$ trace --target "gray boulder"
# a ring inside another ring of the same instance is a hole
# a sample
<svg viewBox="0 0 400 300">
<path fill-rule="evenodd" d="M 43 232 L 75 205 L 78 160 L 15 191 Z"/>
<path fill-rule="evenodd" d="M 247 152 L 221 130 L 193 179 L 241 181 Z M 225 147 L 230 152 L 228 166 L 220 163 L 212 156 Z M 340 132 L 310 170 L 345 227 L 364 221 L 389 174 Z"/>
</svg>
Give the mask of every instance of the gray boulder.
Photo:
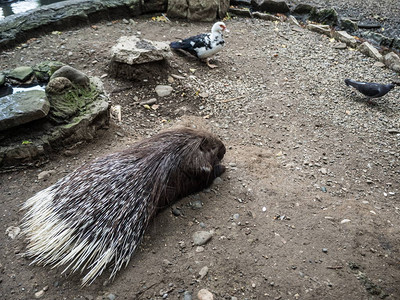
<svg viewBox="0 0 400 300">
<path fill-rule="evenodd" d="M 303 3 L 298 3 L 294 8 L 292 12 L 294 14 L 309 14 L 314 8 L 315 7 L 309 4 Z"/>
<path fill-rule="evenodd" d="M 3 130 L 15 127 L 44 117 L 48 114 L 50 106 L 44 91 L 36 90 L 31 90 L 33 91 L 28 91 L 17 93 L 0 98 L 0 130 Z"/>
<path fill-rule="evenodd" d="M 15 79 L 21 82 L 25 82 L 27 80 L 31 77 L 33 73 L 33 69 L 31 67 L 25 66 L 21 66 L 12 70 L 8 75 L 9 78 Z"/>
<path fill-rule="evenodd" d="M 5 81 L 5 75 L 4 74 L 0 74 L 0 87 L 4 85 Z"/>
<path fill-rule="evenodd" d="M 169 17 L 176 18 L 186 18 L 192 21 L 213 21 L 219 18 L 224 18 L 229 8 L 229 0 L 169 0 L 167 13 Z"/>
<path fill-rule="evenodd" d="M 82 72 L 72 67 L 68 66 L 63 66 L 53 73 L 53 74 L 50 78 L 50 82 L 54 79 L 60 77 L 64 77 L 68 79 L 74 84 L 84 87 L 88 87 L 90 83 L 90 80 L 88 76 L 87 76 Z"/>
<path fill-rule="evenodd" d="M 346 18 L 342 18 L 344 19 L 341 19 L 340 25 L 342 29 L 351 32 L 353 32 L 358 30 L 358 26 L 357 22 L 351 21 L 353 20 Z"/>
<path fill-rule="evenodd" d="M 400 73 L 400 57 L 396 54 L 393 52 L 388 52 L 383 58 L 385 65 L 389 68 L 399 73 Z"/>
<path fill-rule="evenodd" d="M 272 13 L 286 13 L 290 11 L 290 10 L 286 2 L 281 0 L 252 0 L 251 2 L 253 7 L 258 10 L 267 12 Z"/>
<path fill-rule="evenodd" d="M 338 23 L 338 15 L 337 11 L 333 8 L 329 8 L 319 9 L 313 8 L 311 12 L 310 11 L 309 19 L 313 21 L 327 25 L 337 25 Z"/>
<path fill-rule="evenodd" d="M 100 92 L 96 88 L 95 86 L 88 83 L 88 86 L 77 85 L 73 85 L 71 81 L 65 77 L 56 77 L 52 78 L 46 88 L 46 92 L 50 105 L 50 110 L 48 116 L 49 119 L 55 123 L 60 124 L 68 123 L 72 118 L 78 116 L 84 111 L 85 111 L 87 106 L 98 98 Z"/>
<path fill-rule="evenodd" d="M 170 48 L 168 44 L 163 42 L 159 42 L 142 39 L 135 36 L 124 36 L 119 39 L 117 44 L 111 48 L 111 58 L 112 62 L 118 62 L 133 65 L 159 61 L 163 60 L 171 55 Z"/>
<path fill-rule="evenodd" d="M 141 0 L 141 5 L 142 11 L 143 13 L 158 12 L 162 12 L 166 11 L 168 3 L 168 0 Z"/>
</svg>

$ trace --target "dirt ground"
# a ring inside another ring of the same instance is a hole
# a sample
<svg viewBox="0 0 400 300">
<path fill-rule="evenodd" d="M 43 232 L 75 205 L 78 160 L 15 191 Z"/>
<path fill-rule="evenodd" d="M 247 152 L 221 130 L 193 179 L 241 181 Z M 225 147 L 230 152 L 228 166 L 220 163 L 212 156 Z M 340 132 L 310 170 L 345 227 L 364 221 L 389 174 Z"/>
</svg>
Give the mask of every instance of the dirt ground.
<svg viewBox="0 0 400 300">
<path fill-rule="evenodd" d="M 351 49 L 340 49 L 337 43 L 324 36 L 285 24 L 240 18 L 225 21 L 231 32 L 226 35 L 226 48 L 214 58 L 218 68 L 211 70 L 204 64 L 192 57 L 175 53 L 165 76 L 151 74 L 148 81 L 137 82 L 114 78 L 108 75 L 109 51 L 120 36 L 134 34 L 153 40 L 169 41 L 208 31 L 212 24 L 176 22 L 166 23 L 151 21 L 150 17 L 142 17 L 134 24 L 101 22 L 95 25 L 51 34 L 31 40 L 26 45 L 0 53 L 0 69 L 8 69 L 22 64 L 33 65 L 44 60 L 59 60 L 85 72 L 89 75 L 101 76 L 113 105 L 122 105 L 122 123 L 114 119 L 108 129 L 101 130 L 92 142 L 79 145 L 74 155 L 54 154 L 49 163 L 39 168 L 0 174 L 1 235 L 0 242 L 0 299 L 34 299 L 37 292 L 41 292 L 41 299 L 173 299 L 184 299 L 184 292 L 190 292 L 195 300 L 198 290 L 206 288 L 218 299 L 400 299 L 400 153 L 400 91 L 398 87 L 373 105 L 366 102 L 343 84 L 345 77 L 383 82 L 398 80 L 398 75 L 387 69 L 376 66 L 374 61 Z M 5 233 L 8 226 L 19 226 L 23 213 L 19 210 L 25 200 L 52 184 L 82 164 L 102 155 L 123 149 L 138 139 L 153 134 L 166 127 L 184 122 L 204 126 L 220 136 L 228 149 L 224 161 L 228 171 L 209 189 L 181 200 L 173 205 L 184 213 L 176 217 L 170 208 L 163 210 L 153 221 L 140 248 L 127 267 L 119 272 L 113 282 L 107 282 L 109 272 L 105 273 L 90 286 L 80 289 L 80 274 L 62 274 L 62 269 L 30 265 L 30 260 L 23 257 L 25 246 L 23 235 L 12 241 Z M 200 230 L 213 231 L 213 239 L 201 248 L 193 245 L 192 234 Z M 171 96 L 159 99 L 154 91 L 155 84 L 172 84 L 174 91 Z M 157 98 L 159 107 L 155 110 L 144 109 L 137 102 Z M 46 180 L 38 180 L 38 173 L 53 169 L 57 172 Z M 198 275 L 202 267 L 209 267 L 206 276 Z M 180 79 L 166 80 L 172 74 L 184 77 Z"/>
</svg>

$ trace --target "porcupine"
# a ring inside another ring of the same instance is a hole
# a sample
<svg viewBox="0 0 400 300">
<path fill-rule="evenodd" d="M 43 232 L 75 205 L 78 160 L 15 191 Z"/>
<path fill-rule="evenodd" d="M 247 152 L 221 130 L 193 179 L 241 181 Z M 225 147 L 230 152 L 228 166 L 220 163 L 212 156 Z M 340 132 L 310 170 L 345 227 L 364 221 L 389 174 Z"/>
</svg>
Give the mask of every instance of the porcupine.
<svg viewBox="0 0 400 300">
<path fill-rule="evenodd" d="M 66 265 L 65 270 L 88 272 L 82 279 L 82 286 L 90 284 L 103 272 L 110 262 L 114 265 L 109 279 L 114 277 L 123 265 L 127 265 L 133 253 L 140 243 L 150 220 L 160 208 L 164 207 L 180 198 L 200 190 L 208 186 L 226 170 L 221 161 L 225 153 L 225 147 L 219 138 L 207 132 L 188 128 L 177 128 L 160 133 L 136 143 L 126 150 L 100 158 L 79 168 L 49 187 L 27 200 L 23 208 L 27 210 L 23 220 L 23 229 L 28 241 L 27 256 L 35 258 L 32 263 L 57 266 Z"/>
</svg>

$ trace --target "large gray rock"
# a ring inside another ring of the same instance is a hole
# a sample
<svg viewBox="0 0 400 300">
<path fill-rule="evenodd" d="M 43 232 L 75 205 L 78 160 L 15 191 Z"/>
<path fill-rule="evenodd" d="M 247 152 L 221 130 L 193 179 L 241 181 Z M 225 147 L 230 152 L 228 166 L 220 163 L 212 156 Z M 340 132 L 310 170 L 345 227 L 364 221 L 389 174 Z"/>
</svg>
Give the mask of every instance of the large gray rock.
<svg viewBox="0 0 400 300">
<path fill-rule="evenodd" d="M 19 14 L 9 16 L 0 20 L 0 49 L 15 44 L 17 39 L 25 39 L 35 35 L 42 30 L 49 31 L 59 29 L 64 31 L 66 27 L 89 22 L 90 18 L 96 18 L 97 22 L 101 16 L 108 18 L 112 16 L 118 17 L 122 15 L 140 15 L 141 11 L 141 0 L 68 0 L 44 6 Z"/>
<path fill-rule="evenodd" d="M 309 4 L 303 3 L 298 3 L 294 8 L 292 12 L 294 14 L 309 14 L 314 8 L 315 7 Z"/>
<path fill-rule="evenodd" d="M 0 98 L 0 130 L 4 130 L 15 127 L 19 125 L 27 123 L 44 117 L 48 114 L 50 106 L 44 91 L 32 90 L 33 91 L 28 91 L 17 93 Z"/>
<path fill-rule="evenodd" d="M 389 68 L 395 71 L 400 73 L 400 57 L 396 54 L 393 52 L 388 52 L 383 58 L 385 65 Z"/>
<path fill-rule="evenodd" d="M 56 77 L 52 78 L 46 88 L 47 97 L 50 103 L 50 110 L 48 116 L 49 119 L 58 124 L 64 124 L 69 122 L 74 117 L 79 115 L 86 110 L 87 106 L 98 98 L 100 92 L 96 89 L 94 85 L 87 84 L 87 86 L 77 85 L 73 85 L 69 79 L 65 77 Z"/>
<path fill-rule="evenodd" d="M 168 0 L 141 0 L 141 5 L 142 11 L 143 13 L 156 12 L 163 12 L 167 10 Z"/>
<path fill-rule="evenodd" d="M 229 8 L 229 0 L 168 0 L 168 6 L 167 15 L 172 18 L 186 18 L 193 21 L 213 21 L 219 18 L 224 18 Z"/>
<path fill-rule="evenodd" d="M 251 2 L 253 7 L 258 10 L 267 12 L 272 13 L 286 13 L 290 11 L 290 10 L 286 2 L 287 1 L 279 0 L 252 0 Z"/>
<path fill-rule="evenodd" d="M 92 77 L 90 86 L 96 89 L 97 97 L 75 116 L 66 124 L 51 126 L 45 117 L 40 121 L 32 122 L 30 126 L 21 126 L 4 131 L 3 139 L 0 148 L 0 169 L 12 168 L 16 166 L 30 166 L 39 164 L 48 159 L 48 154 L 53 151 L 62 149 L 63 147 L 87 140 L 93 139 L 97 130 L 105 125 L 109 123 L 109 100 L 102 91 L 102 86 L 100 78 Z M 25 144 L 20 142 L 25 140 Z"/>
<path fill-rule="evenodd" d="M 353 48 L 356 48 L 357 44 L 357 40 L 352 36 L 345 31 L 334 31 L 334 38 L 340 41 Z"/>
<path fill-rule="evenodd" d="M 382 55 L 379 52 L 374 46 L 367 42 L 363 42 L 359 47 L 359 51 L 368 56 L 373 58 L 378 61 L 382 61 L 383 59 Z"/>
<path fill-rule="evenodd" d="M 0 87 L 4 85 L 5 81 L 5 75 L 0 73 Z"/>
<path fill-rule="evenodd" d="M 90 83 L 90 81 L 89 77 L 84 74 L 84 73 L 72 67 L 68 66 L 63 66 L 53 73 L 53 74 L 50 78 L 50 82 L 54 79 L 60 77 L 64 77 L 68 79 L 74 84 L 84 87 L 88 87 Z"/>
<path fill-rule="evenodd" d="M 133 65 L 159 61 L 163 60 L 171 55 L 170 47 L 167 43 L 161 42 L 152 41 L 139 38 L 135 36 L 124 36 L 119 39 L 117 44 L 111 48 L 111 61 Z"/>
<path fill-rule="evenodd" d="M 322 34 L 324 34 L 330 37 L 331 35 L 331 30 L 329 26 L 330 25 L 324 25 L 308 24 L 307 27 L 310 31 L 316 32 Z"/>
<path fill-rule="evenodd" d="M 338 15 L 337 11 L 333 8 L 329 8 L 319 9 L 313 8 L 310 13 L 309 18 L 310 20 L 327 25 L 337 25 L 338 23 Z"/>
<path fill-rule="evenodd" d="M 8 77 L 15 79 L 21 82 L 23 82 L 27 80 L 31 77 L 33 73 L 33 69 L 31 67 L 27 66 L 21 66 L 12 70 L 8 75 Z"/>
</svg>

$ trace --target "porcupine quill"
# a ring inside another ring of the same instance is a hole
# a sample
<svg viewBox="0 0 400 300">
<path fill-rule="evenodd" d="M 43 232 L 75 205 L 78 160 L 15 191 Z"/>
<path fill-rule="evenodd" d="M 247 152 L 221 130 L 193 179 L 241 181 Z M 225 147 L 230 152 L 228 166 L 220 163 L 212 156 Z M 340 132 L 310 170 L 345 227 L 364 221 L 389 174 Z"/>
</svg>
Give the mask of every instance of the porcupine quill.
<svg viewBox="0 0 400 300">
<path fill-rule="evenodd" d="M 225 146 L 217 137 L 207 132 L 188 128 L 181 128 L 162 132 L 150 138 L 139 141 L 124 151 L 108 155 L 82 166 L 53 185 L 39 192 L 25 203 L 23 207 L 27 211 L 23 219 L 23 229 L 28 241 L 27 256 L 34 258 L 32 264 L 52 265 L 54 267 L 65 266 L 64 272 L 68 270 L 86 272 L 82 280 L 82 287 L 91 284 L 105 269 L 110 264 L 114 265 L 109 279 L 113 279 L 122 266 L 128 264 L 132 255 L 140 243 L 150 220 L 160 208 L 167 206 L 178 199 L 200 190 L 208 186 L 226 170 L 220 163 L 225 153 Z"/>
</svg>

